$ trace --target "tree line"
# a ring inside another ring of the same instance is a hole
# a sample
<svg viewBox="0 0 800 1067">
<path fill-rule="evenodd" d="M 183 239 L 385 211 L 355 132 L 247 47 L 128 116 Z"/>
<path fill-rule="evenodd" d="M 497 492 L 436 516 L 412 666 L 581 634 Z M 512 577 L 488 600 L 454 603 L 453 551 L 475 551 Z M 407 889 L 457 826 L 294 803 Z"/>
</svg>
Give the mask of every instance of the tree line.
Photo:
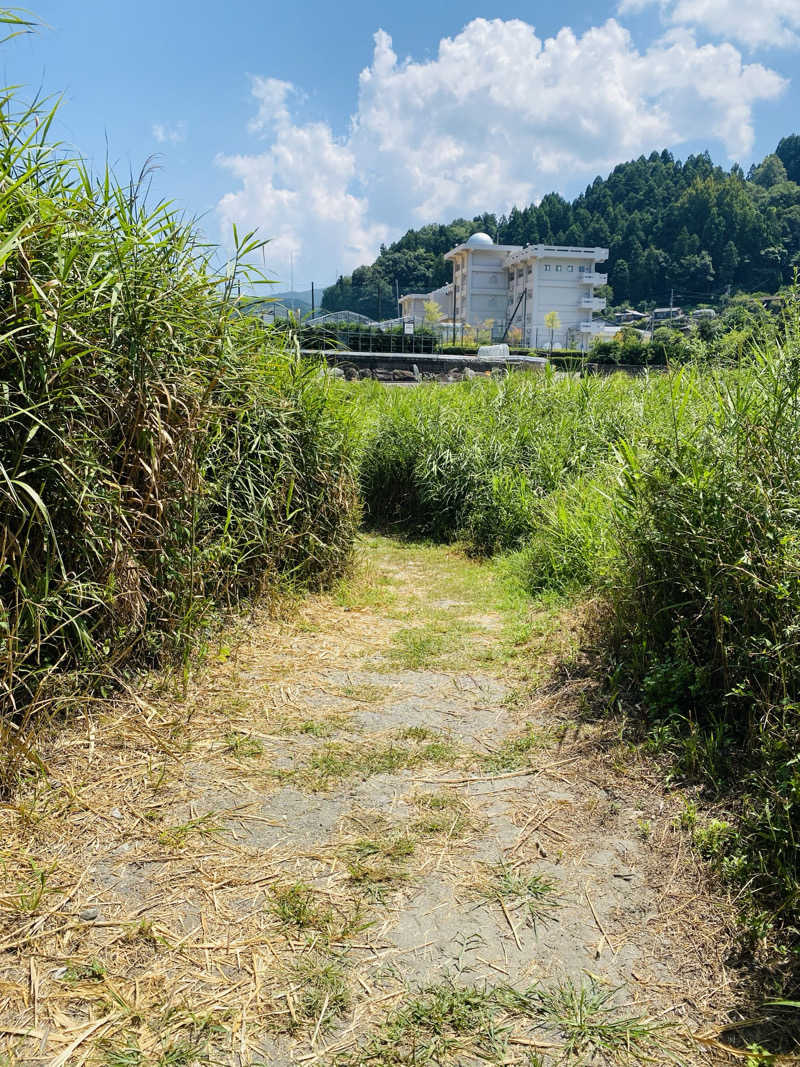
<svg viewBox="0 0 800 1067">
<path fill-rule="evenodd" d="M 664 303 L 673 290 L 676 299 L 691 305 L 710 300 L 727 291 L 773 292 L 791 280 L 800 263 L 800 134 L 783 137 L 776 149 L 746 174 L 737 163 L 729 171 L 713 163 L 707 151 L 680 161 L 666 150 L 617 165 L 607 178 L 598 177 L 571 203 L 558 193 L 547 193 L 540 202 L 499 216 L 490 213 L 410 230 L 396 242 L 382 247 L 374 264 L 361 266 L 325 290 L 322 305 L 327 310 L 353 310 L 377 319 L 396 316 L 396 292 L 426 292 L 450 281 L 451 269 L 443 254 L 478 230 L 488 232 L 498 243 L 524 245 L 538 243 L 608 247 L 609 301 L 643 306 Z"/>
</svg>

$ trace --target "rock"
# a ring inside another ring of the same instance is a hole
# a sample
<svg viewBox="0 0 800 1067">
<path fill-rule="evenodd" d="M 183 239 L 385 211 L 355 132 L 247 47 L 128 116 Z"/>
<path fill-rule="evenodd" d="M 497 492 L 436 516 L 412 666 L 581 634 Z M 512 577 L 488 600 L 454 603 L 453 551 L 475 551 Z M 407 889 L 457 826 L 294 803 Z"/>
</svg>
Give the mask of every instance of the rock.
<svg viewBox="0 0 800 1067">
<path fill-rule="evenodd" d="M 510 354 L 508 345 L 504 343 L 488 345 L 478 347 L 477 359 L 495 359 L 508 360 Z"/>
<path fill-rule="evenodd" d="M 82 921 L 87 922 L 91 922 L 97 919 L 99 914 L 99 909 L 96 907 L 91 907 L 80 912 L 78 918 Z"/>
<path fill-rule="evenodd" d="M 123 815 L 119 808 L 116 807 L 110 810 L 110 817 L 116 820 L 123 820 Z"/>
</svg>

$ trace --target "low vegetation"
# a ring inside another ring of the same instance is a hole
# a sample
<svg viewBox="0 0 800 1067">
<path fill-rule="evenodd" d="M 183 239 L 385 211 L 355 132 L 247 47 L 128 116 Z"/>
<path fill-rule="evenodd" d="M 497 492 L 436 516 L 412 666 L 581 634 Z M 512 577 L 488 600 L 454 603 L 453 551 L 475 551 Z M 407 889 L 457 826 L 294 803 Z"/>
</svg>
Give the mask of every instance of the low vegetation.
<svg viewBox="0 0 800 1067">
<path fill-rule="evenodd" d="M 387 1018 L 384 1028 L 355 1054 L 342 1059 L 346 1065 L 369 1063 L 382 1067 L 404 1064 L 456 1064 L 471 1060 L 497 1064 L 508 1063 L 520 1048 L 525 1049 L 528 1063 L 540 1067 L 546 1063 L 573 1064 L 596 1062 L 632 1067 L 643 1062 L 654 1062 L 659 1052 L 669 1062 L 679 1062 L 673 1055 L 673 1039 L 668 1027 L 651 1019 L 626 1015 L 615 1005 L 616 989 L 601 989 L 592 981 L 578 984 L 568 980 L 554 986 L 534 985 L 522 991 L 506 986 L 462 986 L 448 981 L 426 987 L 410 997 Z"/>
</svg>

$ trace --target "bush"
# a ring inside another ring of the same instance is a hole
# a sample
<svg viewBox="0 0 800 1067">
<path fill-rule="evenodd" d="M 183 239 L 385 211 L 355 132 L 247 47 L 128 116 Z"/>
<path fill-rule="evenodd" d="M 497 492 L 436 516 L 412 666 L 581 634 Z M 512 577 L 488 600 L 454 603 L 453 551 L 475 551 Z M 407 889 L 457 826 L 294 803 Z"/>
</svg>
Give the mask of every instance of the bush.
<svg viewBox="0 0 800 1067">
<path fill-rule="evenodd" d="M 0 341 L 0 657 L 0 739 L 20 750 L 25 726 L 40 707 L 68 706 L 71 696 L 111 685 L 126 667 L 156 661 L 163 652 L 185 654 L 217 606 L 228 607 L 282 576 L 314 584 L 340 571 L 349 553 L 358 513 L 351 434 L 329 400 L 329 377 L 297 359 L 295 345 L 240 311 L 233 295 L 254 241 L 242 238 L 226 275 L 214 273 L 196 231 L 166 204 L 146 205 L 139 186 L 120 187 L 108 173 L 95 182 L 80 162 L 67 161 L 45 144 L 50 118 L 7 95 L 1 105 L 4 136 L 0 151 L 0 224 L 4 234 L 0 296 L 4 327 Z"/>
<path fill-rule="evenodd" d="M 525 589 L 535 596 L 544 592 L 571 593 L 601 587 L 605 577 L 616 563 L 617 549 L 613 536 L 612 509 L 606 485 L 609 472 L 601 470 L 596 481 L 579 479 L 559 488 L 538 503 L 534 527 L 514 567 Z"/>
<path fill-rule="evenodd" d="M 636 330 L 629 327 L 622 327 L 617 335 L 610 339 L 604 339 L 598 338 L 593 341 L 589 355 L 590 360 L 605 363 L 612 363 L 633 366 L 641 366 L 651 362 L 659 362 L 649 345 Z"/>
<path fill-rule="evenodd" d="M 729 851 L 738 855 L 733 867 L 790 919 L 798 914 L 800 855 L 795 831 L 800 822 L 800 770 L 796 758 L 800 737 L 800 328 L 789 322 L 783 341 L 756 353 L 752 364 L 734 374 L 682 381 L 672 407 L 678 414 L 700 387 L 711 397 L 712 409 L 701 430 L 664 439 L 659 454 L 645 454 L 631 444 L 624 450 L 623 481 L 617 504 L 618 539 L 624 563 L 614 596 L 618 655 L 632 677 L 642 683 L 652 719 L 667 725 L 675 738 L 684 772 L 700 778 L 716 793 L 730 795 L 739 813 L 738 834 L 731 836 Z"/>
<path fill-rule="evenodd" d="M 641 419 L 644 385 L 622 376 L 582 379 L 538 373 L 513 372 L 502 380 L 465 382 L 443 388 L 433 385 L 383 395 L 378 401 L 379 408 L 366 438 L 361 465 L 361 483 L 366 520 L 377 527 L 445 539 L 463 538 L 473 551 L 485 553 L 522 546 L 541 522 L 540 501 L 563 484 L 591 471 L 608 459 L 614 442 Z"/>
</svg>

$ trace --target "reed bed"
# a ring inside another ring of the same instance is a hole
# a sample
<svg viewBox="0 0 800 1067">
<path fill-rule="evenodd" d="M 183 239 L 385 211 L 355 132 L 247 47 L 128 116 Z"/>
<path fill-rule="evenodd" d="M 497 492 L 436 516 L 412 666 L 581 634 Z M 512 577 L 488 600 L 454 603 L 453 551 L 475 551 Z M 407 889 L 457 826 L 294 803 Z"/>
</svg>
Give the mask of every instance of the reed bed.
<svg viewBox="0 0 800 1067">
<path fill-rule="evenodd" d="M 107 172 L 95 179 L 85 165 L 49 142 L 55 106 L 22 104 L 15 90 L 0 95 L 0 585 L 0 734 L 8 783 L 17 757 L 30 755 L 28 726 L 44 709 L 65 712 L 88 695 L 107 693 L 133 668 L 188 654 L 215 613 L 282 581 L 319 584 L 343 570 L 359 516 L 351 433 L 330 395 L 328 380 L 318 367 L 303 364 L 292 341 L 241 313 L 236 292 L 253 277 L 247 263 L 260 246 L 252 235 L 234 234 L 235 252 L 221 272 L 212 267 L 213 250 L 203 244 L 197 228 L 168 203 L 149 203 L 146 172 L 126 185 Z M 20 17 L 3 16 L 12 33 L 26 28 Z"/>
</svg>

